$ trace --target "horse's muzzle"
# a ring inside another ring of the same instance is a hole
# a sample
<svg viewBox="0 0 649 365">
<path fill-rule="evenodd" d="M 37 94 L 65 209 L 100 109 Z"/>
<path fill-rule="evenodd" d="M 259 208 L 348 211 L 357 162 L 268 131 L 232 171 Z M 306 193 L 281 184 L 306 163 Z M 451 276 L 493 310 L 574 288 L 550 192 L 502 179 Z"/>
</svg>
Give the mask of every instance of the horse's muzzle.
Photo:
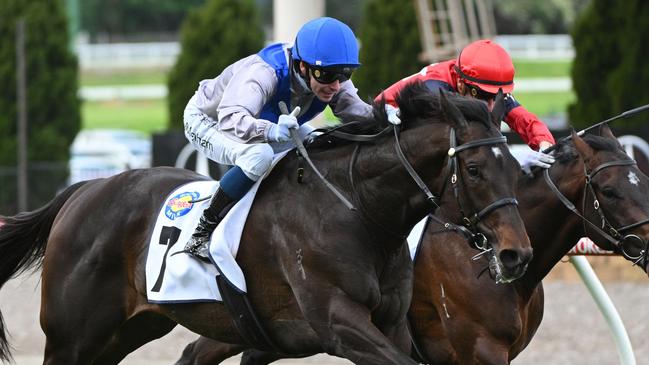
<svg viewBox="0 0 649 365">
<path fill-rule="evenodd" d="M 498 260 L 502 266 L 502 270 L 501 274 L 504 280 L 508 282 L 520 278 L 525 272 L 529 263 L 533 256 L 531 247 L 526 249 L 517 249 L 519 250 L 505 249 L 501 250 L 498 254 Z"/>
</svg>

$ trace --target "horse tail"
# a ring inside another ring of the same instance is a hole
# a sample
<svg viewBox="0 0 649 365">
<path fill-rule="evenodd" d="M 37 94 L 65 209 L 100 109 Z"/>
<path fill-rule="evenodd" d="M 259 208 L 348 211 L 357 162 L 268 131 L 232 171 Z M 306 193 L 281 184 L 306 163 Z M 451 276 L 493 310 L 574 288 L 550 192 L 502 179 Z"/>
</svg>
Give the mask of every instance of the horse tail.
<svg viewBox="0 0 649 365">
<path fill-rule="evenodd" d="M 9 280 L 32 268 L 36 269 L 41 266 L 45 252 L 47 240 L 55 218 L 64 204 L 86 181 L 69 186 L 46 205 L 34 211 L 21 213 L 10 217 L 0 216 L 0 288 Z M 11 361 L 10 347 L 7 340 L 5 322 L 0 312 L 0 359 Z"/>
</svg>

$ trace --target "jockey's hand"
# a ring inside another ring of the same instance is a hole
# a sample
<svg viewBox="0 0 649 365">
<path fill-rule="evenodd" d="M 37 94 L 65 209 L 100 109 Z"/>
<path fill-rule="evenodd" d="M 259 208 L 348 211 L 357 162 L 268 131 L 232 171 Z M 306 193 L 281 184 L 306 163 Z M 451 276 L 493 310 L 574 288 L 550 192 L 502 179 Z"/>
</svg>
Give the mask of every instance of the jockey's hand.
<svg viewBox="0 0 649 365">
<path fill-rule="evenodd" d="M 385 104 L 385 108 L 389 122 L 395 125 L 397 125 L 401 124 L 401 121 L 399 115 L 399 109 L 389 104 Z"/>
<path fill-rule="evenodd" d="M 286 142 L 291 140 L 290 132 L 289 129 L 299 128 L 299 124 L 296 117 L 300 111 L 300 107 L 298 106 L 289 114 L 283 114 L 279 116 L 278 123 L 271 125 L 268 131 L 268 140 L 275 142 Z"/>
<path fill-rule="evenodd" d="M 547 141 L 541 141 L 539 144 L 539 150 L 542 151 L 552 146 L 553 144 Z"/>
<path fill-rule="evenodd" d="M 527 174 L 529 174 L 532 168 L 536 166 L 543 168 L 548 168 L 555 162 L 555 158 L 551 155 L 540 152 L 530 150 L 523 155 L 519 157 L 519 162 L 523 170 Z"/>
</svg>

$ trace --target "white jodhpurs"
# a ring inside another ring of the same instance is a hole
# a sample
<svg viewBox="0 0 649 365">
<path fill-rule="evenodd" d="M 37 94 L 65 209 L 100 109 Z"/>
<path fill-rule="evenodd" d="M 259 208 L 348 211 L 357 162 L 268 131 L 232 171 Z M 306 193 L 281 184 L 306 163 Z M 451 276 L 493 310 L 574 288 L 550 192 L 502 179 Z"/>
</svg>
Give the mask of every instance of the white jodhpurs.
<svg viewBox="0 0 649 365">
<path fill-rule="evenodd" d="M 254 181 L 259 180 L 270 168 L 274 154 L 296 147 L 292 142 L 280 143 L 254 143 L 248 144 L 237 141 L 223 133 L 219 132 L 217 126 L 217 121 L 200 111 L 191 100 L 185 109 L 183 118 L 185 135 L 192 145 L 210 159 L 221 164 L 239 166 L 247 177 Z M 298 131 L 303 140 L 313 128 L 307 125 L 302 125 Z"/>
</svg>

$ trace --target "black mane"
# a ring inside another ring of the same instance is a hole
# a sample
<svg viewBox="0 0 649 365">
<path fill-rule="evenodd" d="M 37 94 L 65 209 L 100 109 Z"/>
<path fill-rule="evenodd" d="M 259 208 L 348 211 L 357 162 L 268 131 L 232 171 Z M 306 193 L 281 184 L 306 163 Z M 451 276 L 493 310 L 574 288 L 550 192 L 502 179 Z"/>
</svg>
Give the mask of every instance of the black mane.
<svg viewBox="0 0 649 365">
<path fill-rule="evenodd" d="M 400 112 L 400 117 L 402 121 L 402 128 L 405 129 L 419 120 L 444 121 L 444 116 L 440 106 L 440 94 L 429 89 L 422 82 L 416 82 L 407 85 L 402 89 L 396 99 Z M 385 108 L 385 99 L 372 103 L 373 111 L 372 117 L 361 119 L 357 118 L 353 120 L 343 119 L 343 126 L 326 127 L 325 132 L 334 129 L 351 134 L 376 134 L 383 130 L 390 125 Z M 490 115 L 486 104 L 480 100 L 464 97 L 456 93 L 449 92 L 444 94 L 449 102 L 457 107 L 469 122 L 481 122 L 488 130 L 495 127 L 490 121 Z M 317 138 L 309 145 L 314 149 L 325 145 L 329 147 L 342 143 L 349 143 L 351 142 L 330 135 L 326 135 L 321 138 Z"/>
<path fill-rule="evenodd" d="M 433 91 L 420 82 L 416 82 L 407 85 L 399 94 L 397 98 L 397 103 L 399 106 L 402 120 L 407 120 L 421 118 L 435 119 L 439 120 L 444 118 L 440 105 L 440 96 L 439 92 Z M 468 121 L 481 122 L 488 129 L 495 128 L 490 121 L 490 115 L 486 103 L 477 99 L 465 97 L 453 92 L 445 92 L 445 96 L 451 104 L 457 107 Z"/>
</svg>

